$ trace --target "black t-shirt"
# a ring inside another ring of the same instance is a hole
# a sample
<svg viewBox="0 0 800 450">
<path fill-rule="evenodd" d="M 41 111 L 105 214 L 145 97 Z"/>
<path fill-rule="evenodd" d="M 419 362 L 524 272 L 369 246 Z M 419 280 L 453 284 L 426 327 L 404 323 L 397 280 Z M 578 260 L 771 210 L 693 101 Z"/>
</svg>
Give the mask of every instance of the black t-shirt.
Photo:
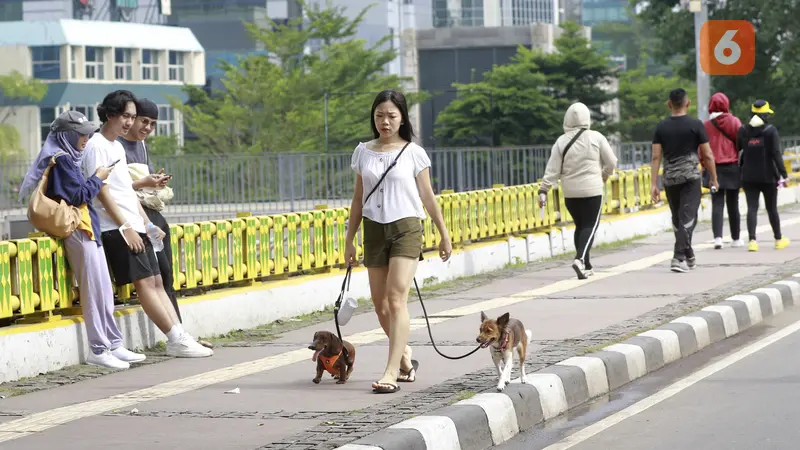
<svg viewBox="0 0 800 450">
<path fill-rule="evenodd" d="M 660 122 L 656 127 L 653 137 L 653 144 L 661 144 L 663 159 L 663 181 L 665 186 L 674 185 L 701 178 L 701 174 L 698 168 L 699 161 L 698 152 L 699 146 L 709 141 L 704 125 L 700 120 L 686 115 L 672 116 Z"/>
</svg>

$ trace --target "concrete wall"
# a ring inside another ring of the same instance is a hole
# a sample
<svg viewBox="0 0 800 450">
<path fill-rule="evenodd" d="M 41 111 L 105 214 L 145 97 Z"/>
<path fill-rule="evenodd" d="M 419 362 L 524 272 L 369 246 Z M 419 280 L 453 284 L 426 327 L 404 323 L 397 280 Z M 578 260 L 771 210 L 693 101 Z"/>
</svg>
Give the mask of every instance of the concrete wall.
<svg viewBox="0 0 800 450">
<path fill-rule="evenodd" d="M 322 310 L 334 303 L 341 285 L 342 272 L 338 271 L 331 274 L 302 277 L 244 288 L 216 291 L 201 297 L 182 299 L 181 308 L 185 328 L 195 336 L 207 336 L 223 334 L 235 329 L 246 329 L 274 321 Z M 0 382 L 12 381 L 84 362 L 87 351 L 86 334 L 82 319 L 76 317 L 28 328 L 16 326 L 0 329 Z M 473 245 L 455 253 L 447 263 L 430 256 L 420 263 L 416 276 L 417 280 L 433 280 L 441 282 L 502 268 L 510 263 L 530 262 L 572 251 L 572 228 L 552 228 L 547 232 L 516 236 L 501 240 Z M 605 218 L 598 229 L 595 238 L 596 245 L 627 239 L 639 235 L 659 234 L 672 227 L 668 208 L 661 209 Z M 149 346 L 166 339 L 138 307 L 116 311 L 116 316 L 126 344 L 130 348 Z M 370 297 L 366 270 L 360 268 L 353 272 L 350 294 L 355 297 Z M 779 204 L 797 203 L 800 189 L 793 187 L 779 191 Z M 711 211 L 709 198 L 705 198 L 699 212 L 699 220 L 710 220 Z"/>
</svg>

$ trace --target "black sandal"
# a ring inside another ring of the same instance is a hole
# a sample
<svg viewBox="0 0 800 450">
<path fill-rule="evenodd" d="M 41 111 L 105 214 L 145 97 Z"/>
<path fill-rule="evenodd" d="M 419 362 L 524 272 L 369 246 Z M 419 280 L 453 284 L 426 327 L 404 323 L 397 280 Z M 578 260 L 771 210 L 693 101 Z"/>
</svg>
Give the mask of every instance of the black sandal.
<svg viewBox="0 0 800 450">
<path fill-rule="evenodd" d="M 390 383 L 382 383 L 376 382 L 377 387 L 373 387 L 373 392 L 377 394 L 385 394 L 394 393 L 400 390 L 400 386 Z"/>
<path fill-rule="evenodd" d="M 415 381 L 416 377 L 416 372 L 419 366 L 419 362 L 417 360 L 411 359 L 412 367 L 407 373 L 401 369 L 399 371 L 400 373 L 397 379 L 398 382 L 406 382 L 411 383 Z"/>
</svg>

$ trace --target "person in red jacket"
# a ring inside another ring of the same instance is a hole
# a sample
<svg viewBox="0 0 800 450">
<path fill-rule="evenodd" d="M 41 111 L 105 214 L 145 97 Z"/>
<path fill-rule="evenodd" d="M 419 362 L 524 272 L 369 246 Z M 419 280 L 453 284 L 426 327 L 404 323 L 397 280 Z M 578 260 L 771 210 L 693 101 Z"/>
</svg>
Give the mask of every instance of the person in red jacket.
<svg viewBox="0 0 800 450">
<path fill-rule="evenodd" d="M 714 157 L 719 188 L 717 192 L 711 194 L 712 200 L 712 227 L 714 238 L 714 249 L 722 249 L 723 213 L 727 205 L 729 224 L 732 241 L 732 247 L 743 247 L 743 242 L 740 238 L 739 192 L 741 187 L 736 138 L 742 125 L 740 120 L 729 112 L 730 101 L 724 93 L 716 93 L 710 98 L 709 107 L 710 118 L 704 122 L 705 128 Z M 704 172 L 703 185 L 708 188 L 708 175 Z"/>
</svg>

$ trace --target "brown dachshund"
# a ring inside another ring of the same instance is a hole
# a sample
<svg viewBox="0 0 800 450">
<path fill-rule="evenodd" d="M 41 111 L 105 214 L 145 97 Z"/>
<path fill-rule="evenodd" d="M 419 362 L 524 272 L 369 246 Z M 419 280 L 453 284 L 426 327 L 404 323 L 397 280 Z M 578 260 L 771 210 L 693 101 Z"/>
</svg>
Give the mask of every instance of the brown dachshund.
<svg viewBox="0 0 800 450">
<path fill-rule="evenodd" d="M 326 331 L 319 331 L 314 334 L 314 338 L 312 344 L 307 347 L 315 352 L 311 360 L 317 362 L 316 376 L 312 381 L 316 384 L 320 383 L 323 371 L 328 371 L 334 378 L 338 379 L 337 384 L 344 384 L 349 378 L 353 369 L 355 358 L 355 349 L 352 344 L 346 341 L 342 341 L 333 333 Z M 345 359 L 343 349 L 345 349 L 347 354 Z"/>
</svg>

